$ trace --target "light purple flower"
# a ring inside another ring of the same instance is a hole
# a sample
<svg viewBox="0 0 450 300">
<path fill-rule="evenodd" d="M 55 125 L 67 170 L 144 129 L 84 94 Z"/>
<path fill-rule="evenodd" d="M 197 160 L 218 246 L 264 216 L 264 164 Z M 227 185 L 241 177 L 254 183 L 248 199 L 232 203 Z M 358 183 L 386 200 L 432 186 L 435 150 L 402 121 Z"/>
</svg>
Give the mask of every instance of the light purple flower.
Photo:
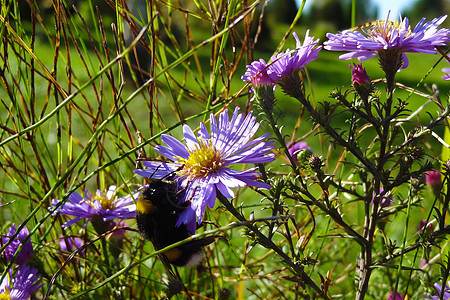
<svg viewBox="0 0 450 300">
<path fill-rule="evenodd" d="M 307 143 L 303 141 L 298 141 L 300 142 L 292 143 L 290 142 L 287 144 L 288 150 L 293 159 L 296 164 L 298 163 L 298 153 L 302 150 L 306 149 L 312 152 L 313 152 L 311 148 L 309 147 Z"/>
<path fill-rule="evenodd" d="M 74 192 L 68 196 L 68 201 L 58 208 L 56 212 L 58 212 L 62 215 L 69 215 L 77 217 L 63 224 L 65 228 L 83 219 L 91 220 L 94 217 L 99 218 L 105 222 L 115 219 L 131 219 L 135 217 L 135 206 L 133 200 L 139 197 L 140 192 L 137 192 L 132 195 L 128 195 L 124 197 L 118 198 L 115 194 L 116 186 L 111 186 L 106 192 L 98 190 L 95 194 L 92 194 L 86 189 L 83 197 L 76 192 Z M 52 203 L 53 208 L 61 201 L 53 198 Z"/>
<path fill-rule="evenodd" d="M 267 70 L 267 74 L 274 83 L 276 83 L 284 77 L 304 67 L 310 62 L 314 60 L 318 57 L 318 53 L 322 48 L 322 46 L 316 47 L 319 40 L 320 39 L 314 40 L 314 37 L 309 37 L 309 30 L 307 30 L 304 41 L 302 45 L 296 33 L 294 31 L 293 35 L 296 40 L 296 50 L 290 51 L 289 49 L 284 52 L 279 52 L 276 56 L 272 56 L 271 61 Z"/>
<path fill-rule="evenodd" d="M 440 296 L 443 292 L 443 299 L 445 300 L 449 300 L 450 298 L 450 288 L 447 283 L 447 286 L 446 284 L 444 290 L 442 290 L 442 286 L 440 284 L 436 283 L 434 285 L 437 291 L 437 294 L 433 296 L 431 296 L 426 293 L 424 293 L 424 296 L 427 298 L 425 299 L 439 300 L 440 298 Z"/>
<path fill-rule="evenodd" d="M 251 63 L 252 64 L 246 66 L 247 69 L 244 75 L 240 76 L 243 81 L 251 82 L 251 83 L 255 88 L 260 86 L 263 85 L 273 85 L 271 78 L 267 75 L 267 63 L 263 60 L 265 59 L 259 59 L 259 61 L 255 61 Z"/>
<path fill-rule="evenodd" d="M 446 80 L 450 80 L 450 68 L 444 68 L 441 70 L 445 73 L 446 73 L 443 77 L 442 75 L 442 79 Z"/>
<path fill-rule="evenodd" d="M 184 137 L 186 145 L 169 135 L 163 134 L 160 139 L 168 146 L 159 145 L 154 149 L 172 162 L 166 163 L 151 161 L 142 162 L 147 169 L 138 169 L 133 172 L 144 177 L 163 178 L 170 174 L 176 174 L 175 179 L 180 189 L 184 189 L 184 193 L 180 197 L 179 202 L 189 201 L 190 205 L 180 214 L 177 225 L 185 224 L 190 232 L 194 233 L 196 229 L 196 220 L 200 225 L 207 205 L 210 209 L 214 206 L 216 197 L 216 188 L 224 197 L 233 198 L 234 194 L 231 188 L 242 187 L 247 185 L 262 188 L 270 188 L 268 184 L 257 181 L 259 173 L 255 172 L 256 167 L 242 171 L 238 171 L 230 168 L 231 165 L 243 163 L 247 164 L 272 162 L 275 155 L 268 152 L 274 148 L 273 141 L 267 142 L 268 133 L 252 140 L 260 125 L 251 112 L 246 116 L 238 113 L 238 108 L 236 108 L 230 121 L 227 109 L 220 114 L 217 121 L 213 114 L 210 115 L 211 133 L 206 129 L 205 123 L 201 122 L 197 137 L 188 125 L 183 126 Z"/>
<path fill-rule="evenodd" d="M 61 238 L 59 242 L 59 246 L 62 251 L 71 252 L 72 252 L 82 247 L 84 243 L 83 242 L 80 238 L 76 237 L 65 237 L 65 239 L 62 235 L 60 238 Z M 84 254 L 84 250 L 83 250 L 79 253 L 82 255 Z"/>
<path fill-rule="evenodd" d="M 389 13 L 385 21 L 379 21 L 369 29 L 361 31 L 345 30 L 337 34 L 328 33 L 326 37 L 330 40 L 324 42 L 324 48 L 328 50 L 337 51 L 345 51 L 350 52 L 340 56 L 339 59 L 347 59 L 358 58 L 359 61 L 367 60 L 382 52 L 389 51 L 394 49 L 400 53 L 402 57 L 403 63 L 402 69 L 406 68 L 409 64 L 406 52 L 417 53 L 436 54 L 435 46 L 445 46 L 450 40 L 450 30 L 445 28 L 439 29 L 436 28 L 446 19 L 447 15 L 436 18 L 431 21 L 425 22 L 425 18 L 422 18 L 412 31 L 409 25 L 409 21 L 406 17 L 400 22 L 393 22 L 389 20 Z"/>
<path fill-rule="evenodd" d="M 255 93 L 255 97 L 250 100 L 251 101 L 256 98 L 258 102 L 263 109 L 270 112 L 273 108 L 275 99 L 274 96 L 274 92 L 276 85 L 272 82 L 271 78 L 267 74 L 267 69 L 268 65 L 262 58 L 258 61 L 251 62 L 251 65 L 247 65 L 247 70 L 245 74 L 241 77 L 242 80 L 251 82 L 253 86 L 249 89 L 251 93 Z"/>
<path fill-rule="evenodd" d="M 0 297 L 5 296 L 10 297 L 7 299 L 16 300 L 23 300 L 27 299 L 39 289 L 43 284 L 40 284 L 39 279 L 40 275 L 37 274 L 37 270 L 28 266 L 24 264 L 18 268 L 15 278 L 10 281 L 11 273 L 6 276 L 0 285 Z"/>
<path fill-rule="evenodd" d="M 22 243 L 22 248 L 14 261 L 18 265 L 25 263 L 31 259 L 34 253 L 32 244 L 31 244 L 30 240 L 25 241 L 29 234 L 28 228 L 24 227 L 22 229 L 13 241 L 6 248 L 3 254 L 8 261 L 12 260 L 16 252 Z M 6 236 L 2 236 L 2 245 L 6 244 L 10 239 L 16 232 L 16 228 L 14 223 L 9 229 L 8 235 L 7 233 Z"/>
</svg>

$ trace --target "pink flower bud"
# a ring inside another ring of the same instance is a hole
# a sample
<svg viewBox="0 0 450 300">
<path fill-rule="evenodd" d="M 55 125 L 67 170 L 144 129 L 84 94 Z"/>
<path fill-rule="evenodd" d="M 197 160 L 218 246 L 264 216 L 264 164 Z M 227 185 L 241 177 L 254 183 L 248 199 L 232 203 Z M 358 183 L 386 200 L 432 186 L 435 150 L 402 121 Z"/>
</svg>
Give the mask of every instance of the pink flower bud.
<svg viewBox="0 0 450 300">
<path fill-rule="evenodd" d="M 442 184 L 441 175 L 440 171 L 436 170 L 434 170 L 426 173 L 426 184 L 430 186 L 432 189 L 435 196 L 439 196 L 440 194 Z"/>
<path fill-rule="evenodd" d="M 352 71 L 352 82 L 355 89 L 360 96 L 363 100 L 367 100 L 370 93 L 371 93 L 372 89 L 372 83 L 370 78 L 365 69 L 365 68 L 362 67 L 362 63 L 358 63 L 360 64 L 353 64 L 353 68 L 351 64 L 349 65 Z"/>
</svg>

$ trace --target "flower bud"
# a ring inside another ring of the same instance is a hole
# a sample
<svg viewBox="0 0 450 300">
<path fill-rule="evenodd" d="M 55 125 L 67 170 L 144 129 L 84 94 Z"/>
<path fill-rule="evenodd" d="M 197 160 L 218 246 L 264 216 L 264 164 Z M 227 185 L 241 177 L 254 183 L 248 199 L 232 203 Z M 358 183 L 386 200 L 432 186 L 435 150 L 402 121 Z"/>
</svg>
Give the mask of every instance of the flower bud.
<svg viewBox="0 0 450 300">
<path fill-rule="evenodd" d="M 387 299 L 388 300 L 403 300 L 404 298 L 404 297 L 401 293 L 397 292 L 395 295 L 394 291 L 391 291 L 388 296 Z"/>
<path fill-rule="evenodd" d="M 351 64 L 349 65 L 352 71 L 352 82 L 355 89 L 361 98 L 365 101 L 367 101 L 368 97 L 372 91 L 372 83 L 370 78 L 365 69 L 365 68 L 362 67 L 362 63 L 358 63 L 360 64 L 353 64 L 353 68 Z"/>
<path fill-rule="evenodd" d="M 440 171 L 436 170 L 434 170 L 426 173 L 426 184 L 430 186 L 435 196 L 439 196 L 440 194 L 441 189 L 442 185 L 441 179 L 441 175 Z"/>
<path fill-rule="evenodd" d="M 434 225 L 430 222 L 427 223 L 427 220 L 421 220 L 417 228 L 417 231 L 420 233 L 424 232 L 422 233 L 431 234 L 433 231 L 434 233 Z"/>
<path fill-rule="evenodd" d="M 301 141 L 294 143 L 290 142 L 287 144 L 288 150 L 293 159 L 296 164 L 300 163 L 299 162 L 298 156 L 302 153 L 302 158 L 304 155 L 305 160 L 311 155 L 313 151 L 312 150 L 308 145 L 306 142 Z M 307 150 L 305 153 L 301 150 Z"/>
<path fill-rule="evenodd" d="M 309 161 L 309 165 L 312 170 L 316 172 L 318 172 L 322 167 L 324 165 L 321 156 L 317 155 L 311 155 L 308 160 Z"/>
<path fill-rule="evenodd" d="M 275 99 L 273 86 L 271 85 L 260 85 L 262 86 L 254 87 L 255 97 L 257 99 L 258 103 L 263 110 L 271 112 L 272 111 L 275 104 Z"/>
</svg>

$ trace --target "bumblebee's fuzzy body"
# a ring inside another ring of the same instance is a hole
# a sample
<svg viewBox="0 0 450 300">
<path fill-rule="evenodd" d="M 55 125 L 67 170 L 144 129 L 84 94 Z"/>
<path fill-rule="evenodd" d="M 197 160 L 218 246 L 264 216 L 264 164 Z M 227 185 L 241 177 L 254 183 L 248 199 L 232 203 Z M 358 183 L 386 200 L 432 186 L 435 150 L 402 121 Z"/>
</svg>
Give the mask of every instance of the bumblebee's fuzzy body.
<svg viewBox="0 0 450 300">
<path fill-rule="evenodd" d="M 144 191 L 142 195 L 137 201 L 136 218 L 139 230 L 142 236 L 152 242 L 155 250 L 159 250 L 187 238 L 191 236 L 184 223 L 177 227 L 175 226 L 180 213 L 184 211 L 185 207 L 177 204 L 177 192 L 175 182 L 162 179 L 160 180 L 151 180 L 148 186 Z M 194 266 L 199 263 L 201 259 L 203 246 L 210 244 L 215 239 L 213 237 L 208 238 L 193 240 L 164 252 L 164 257 L 172 264 L 178 266 Z"/>
</svg>

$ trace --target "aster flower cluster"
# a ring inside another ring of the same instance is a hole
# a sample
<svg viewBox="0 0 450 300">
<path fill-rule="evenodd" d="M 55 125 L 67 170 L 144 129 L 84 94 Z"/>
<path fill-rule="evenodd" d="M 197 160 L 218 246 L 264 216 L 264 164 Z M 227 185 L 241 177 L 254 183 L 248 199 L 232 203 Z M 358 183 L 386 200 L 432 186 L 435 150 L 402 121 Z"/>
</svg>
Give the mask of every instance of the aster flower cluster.
<svg viewBox="0 0 450 300">
<path fill-rule="evenodd" d="M 401 18 L 400 22 L 390 21 L 389 14 L 385 20 L 371 23 L 368 28 L 359 28 L 362 30 L 346 30 L 336 34 L 328 33 L 324 48 L 333 51 L 343 51 L 348 53 L 340 55 L 339 59 L 351 59 L 356 58 L 361 62 L 377 56 L 386 76 L 387 100 L 381 103 L 379 95 L 374 93 L 374 83 L 361 63 L 350 65 L 353 87 L 360 98 L 350 101 L 346 100 L 347 95 L 340 92 L 332 93 L 332 97 L 338 100 L 336 107 L 340 105 L 356 115 L 355 120 L 359 118 L 363 119 L 376 128 L 382 127 L 373 143 L 379 143 L 381 150 L 378 157 L 382 163 L 370 161 L 372 156 L 363 165 L 357 166 L 369 173 L 382 177 L 378 172 L 385 167 L 386 151 L 391 151 L 390 138 L 391 120 L 406 111 L 402 102 L 398 107 L 393 106 L 394 80 L 396 72 L 409 66 L 409 61 L 406 53 L 437 54 L 436 47 L 445 46 L 450 42 L 450 29 L 438 28 L 448 16 L 442 16 L 427 22 L 424 17 L 412 30 L 408 18 Z M 304 142 L 285 145 L 283 135 L 276 131 L 279 127 L 272 116 L 275 100 L 273 91 L 279 85 L 287 95 L 299 100 L 310 116 L 332 140 L 354 154 L 358 161 L 364 161 L 363 150 L 354 145 L 354 139 L 361 138 L 352 132 L 340 131 L 330 125 L 334 107 L 328 102 L 322 104 L 324 113 L 312 105 L 304 94 L 302 82 L 298 71 L 317 58 L 322 47 L 317 45 L 319 41 L 312 38 L 307 30 L 303 45 L 295 32 L 296 48 L 293 52 L 289 50 L 273 55 L 268 63 L 261 58 L 248 65 L 242 80 L 251 83 L 254 94 L 273 129 L 277 139 L 282 147 L 300 181 L 302 181 L 298 166 L 298 153 L 309 148 Z M 388 191 L 378 187 L 370 199 L 370 195 L 362 195 L 369 200 L 364 202 L 367 213 L 369 204 L 378 203 L 379 210 L 366 218 L 381 226 L 385 216 L 395 212 L 399 208 L 385 209 L 395 202 L 392 185 Z M 436 194 L 440 194 L 441 186 L 440 174 L 430 172 L 427 176 L 427 183 L 431 185 Z M 325 194 L 329 192 L 329 184 L 319 176 L 320 167 L 314 176 L 314 184 L 320 185 Z M 358 291 L 363 295 L 367 291 L 370 273 L 366 278 L 362 274 Z M 433 224 L 419 224 L 419 230 L 429 233 L 434 231 Z M 377 178 L 371 182 L 365 183 L 376 187 L 387 186 L 383 179 Z M 387 299 L 404 299 L 403 294 L 391 292 Z M 364 235 L 374 237 L 376 227 L 371 227 L 372 233 L 365 231 Z M 406 178 L 411 175 L 411 168 L 407 171 L 401 170 Z M 302 188 L 307 187 L 307 179 L 299 184 Z M 340 217 L 336 217 L 335 222 L 342 224 Z M 366 269 L 356 273 L 367 274 Z M 359 105 L 359 99 L 363 101 L 363 106 Z M 362 238 L 362 249 L 366 240 Z M 322 166 L 321 160 L 317 166 Z M 450 68 L 443 71 L 449 72 Z M 447 74 L 444 79 L 449 79 Z M 346 231 L 351 232 L 351 227 Z"/>
<path fill-rule="evenodd" d="M 256 135 L 261 125 L 251 111 L 246 115 L 237 108 L 231 114 L 226 110 L 209 116 L 210 129 L 204 122 L 200 122 L 198 133 L 187 125 L 183 125 L 183 142 L 166 133 L 161 135 L 162 144 L 153 148 L 163 157 L 163 161 L 148 160 L 141 163 L 145 167 L 134 170 L 134 174 L 151 179 L 169 179 L 175 181 L 176 193 L 170 190 L 170 201 L 181 208 L 176 226 L 185 226 L 192 235 L 204 219 L 208 208 L 214 208 L 217 199 L 233 199 L 236 195 L 234 189 L 247 186 L 266 189 L 271 187 L 262 175 L 258 165 L 275 161 L 275 142 L 269 139 L 270 133 Z M 331 191 L 341 188 L 344 193 L 363 201 L 366 208 L 376 203 L 384 213 L 390 213 L 394 208 L 382 210 L 395 202 L 392 187 L 375 175 L 365 182 L 366 186 L 390 187 L 389 192 L 379 188 L 371 194 L 363 195 L 359 188 L 350 189 L 344 184 L 334 180 L 336 172 L 326 178 L 317 176 L 319 170 L 325 175 L 325 159 L 318 155 L 312 155 L 312 150 L 304 140 L 286 145 L 272 114 L 275 103 L 274 91 L 278 85 L 288 95 L 299 100 L 313 119 L 335 144 L 345 149 L 349 156 L 357 152 L 356 158 L 366 158 L 364 151 L 352 152 L 350 148 L 361 150 L 347 136 L 354 133 L 329 134 L 327 120 L 321 123 L 320 112 L 312 107 L 304 93 L 299 71 L 317 58 L 322 48 L 308 30 L 302 43 L 295 32 L 296 49 L 276 53 L 267 63 L 263 58 L 249 64 L 241 80 L 251 83 L 251 89 L 268 119 L 295 173 L 295 179 L 301 182 L 298 189 L 293 188 L 284 190 L 277 195 L 281 198 L 293 200 L 322 209 L 327 217 L 335 218 L 336 223 L 359 242 L 362 248 L 370 241 L 370 233 L 360 234 L 346 224 L 333 202 Z M 407 67 L 409 63 L 406 53 L 419 53 L 436 54 L 435 46 L 445 46 L 450 40 L 450 29 L 436 29 L 445 20 L 446 15 L 428 22 L 423 19 L 411 30 L 408 19 L 404 18 L 398 23 L 390 21 L 388 16 L 385 21 L 379 21 L 369 29 L 360 31 L 348 30 L 335 34 L 329 33 L 323 48 L 334 51 L 350 51 L 338 58 L 345 59 L 357 58 L 362 61 L 378 56 L 382 67 L 386 74 L 396 72 Z M 105 191 L 98 190 L 93 193 L 86 189 L 82 195 L 75 191 L 64 200 L 52 199 L 50 210 L 56 215 L 72 216 L 61 227 L 67 228 L 82 220 L 82 229 L 91 223 L 97 233 L 109 239 L 109 252 L 117 262 L 123 250 L 126 223 L 121 220 L 136 218 L 135 200 L 140 197 L 144 188 L 123 197 L 118 197 L 117 188 L 113 185 Z M 17 231 L 14 223 L 6 235 L 2 236 L 2 244 L 11 243 L 1 255 L 8 261 L 13 260 L 18 265 L 16 271 L 10 271 L 0 286 L 0 299 L 6 295 L 11 299 L 27 299 L 41 287 L 38 270 L 27 265 L 34 254 L 32 245 L 28 238 L 30 231 L 25 227 L 13 238 Z M 389 103 L 378 110 L 373 108 L 368 100 L 373 90 L 373 82 L 361 63 L 350 65 L 354 90 L 367 105 L 365 109 L 378 115 L 370 120 L 382 120 L 384 111 L 390 117 Z M 83 246 L 83 239 L 61 235 L 57 242 L 62 251 L 71 252 Z M 441 174 L 437 170 L 426 173 L 426 181 L 437 196 L 441 194 L 442 186 Z M 434 230 L 433 223 L 421 221 L 417 230 L 429 236 Z M 365 172 L 361 177 L 371 173 L 372 162 L 360 165 L 359 161 L 347 165 L 356 166 Z M 438 293 L 444 295 L 444 299 L 450 299 L 449 288 L 435 284 Z M 323 199 L 307 191 L 313 184 L 323 191 Z M 287 265 L 297 253 L 292 243 L 291 254 L 282 257 Z M 403 294 L 390 292 L 387 299 L 404 299 Z M 380 142 L 381 134 L 372 142 L 387 150 L 390 146 Z M 310 164 L 311 172 L 300 172 L 306 161 Z M 381 131 L 390 133 L 389 121 L 379 123 L 388 124 Z M 274 218 L 285 218 L 274 209 Z M 302 241 L 297 227 L 298 242 L 307 243 L 306 238 Z M 359 109 L 351 103 L 344 109 Z M 375 171 L 381 173 L 385 165 L 381 164 Z M 375 230 L 377 226 L 367 226 L 364 230 Z M 380 161 L 386 158 L 386 152 L 379 155 Z M 326 295 L 326 291 L 317 290 L 317 295 Z M 376 225 L 379 219 L 375 218 L 369 219 Z M 427 299 L 440 299 L 426 294 Z M 449 73 L 442 78 L 450 81 Z M 362 113 L 357 117 L 362 119 L 366 116 Z M 286 190 L 296 195 L 287 195 Z M 84 250 L 79 255 L 88 255 Z M 373 216 L 379 212 L 370 212 Z M 333 117 L 331 112 L 326 117 Z M 443 71 L 450 72 L 450 68 Z"/>
<path fill-rule="evenodd" d="M 273 142 L 266 141 L 270 134 L 265 134 L 257 138 L 252 139 L 260 125 L 251 112 L 245 116 L 236 108 L 230 120 L 226 109 L 219 116 L 217 121 L 212 113 L 210 119 L 211 129 L 209 133 L 204 123 L 200 123 L 200 129 L 197 137 L 188 125 L 183 126 L 185 145 L 170 135 L 162 135 L 161 139 L 167 146 L 159 145 L 154 149 L 171 162 L 166 163 L 147 161 L 143 163 L 146 169 L 138 169 L 133 172 L 139 175 L 150 178 L 164 178 L 171 174 L 177 174 L 175 179 L 180 189 L 185 191 L 179 195 L 179 204 L 189 201 L 189 205 L 180 215 L 177 226 L 184 223 L 190 232 L 194 233 L 197 227 L 196 223 L 201 224 L 207 206 L 213 208 L 218 192 L 227 198 L 234 198 L 234 193 L 231 188 L 250 186 L 269 189 L 270 185 L 260 181 L 255 167 L 240 171 L 229 168 L 237 164 L 254 164 L 270 162 L 274 160 L 274 154 L 268 152 L 273 149 Z"/>
</svg>

